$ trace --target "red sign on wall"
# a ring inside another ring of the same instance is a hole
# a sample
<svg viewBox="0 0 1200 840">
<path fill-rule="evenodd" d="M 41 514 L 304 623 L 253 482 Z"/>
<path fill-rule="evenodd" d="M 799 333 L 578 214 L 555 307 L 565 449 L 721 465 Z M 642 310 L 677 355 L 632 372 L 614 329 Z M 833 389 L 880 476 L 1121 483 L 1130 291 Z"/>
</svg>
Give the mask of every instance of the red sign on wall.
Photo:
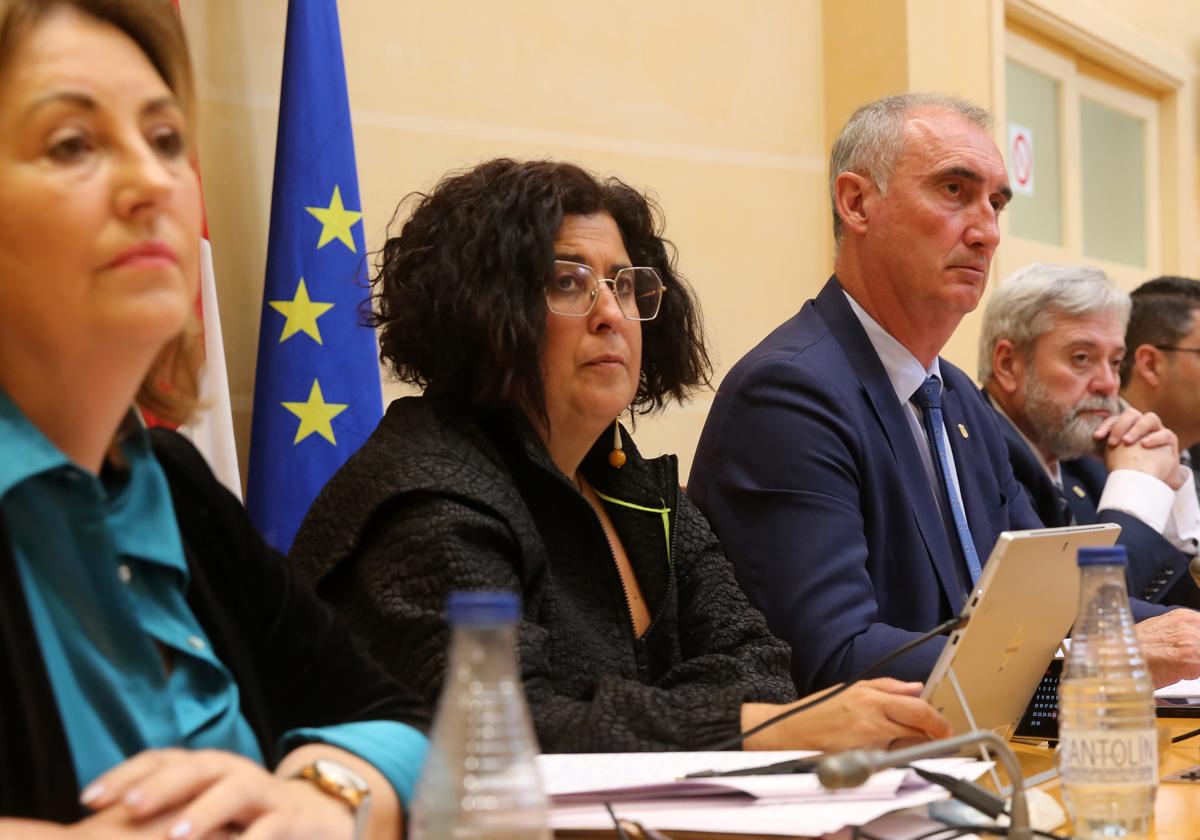
<svg viewBox="0 0 1200 840">
<path fill-rule="evenodd" d="M 1034 192 L 1034 160 L 1032 131 L 1027 127 L 1012 123 L 1008 124 L 1008 146 L 1007 150 L 1010 185 L 1015 193 L 1032 196 Z"/>
</svg>

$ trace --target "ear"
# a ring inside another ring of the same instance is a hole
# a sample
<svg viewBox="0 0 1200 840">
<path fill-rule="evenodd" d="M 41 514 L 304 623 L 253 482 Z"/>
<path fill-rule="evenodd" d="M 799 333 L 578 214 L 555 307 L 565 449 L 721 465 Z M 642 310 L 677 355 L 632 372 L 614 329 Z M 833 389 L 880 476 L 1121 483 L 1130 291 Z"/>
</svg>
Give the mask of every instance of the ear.
<svg viewBox="0 0 1200 840">
<path fill-rule="evenodd" d="M 866 231 L 872 197 L 878 192 L 873 182 L 867 177 L 857 173 L 847 171 L 839 174 L 834 182 L 834 201 L 844 228 L 860 235 Z"/>
<path fill-rule="evenodd" d="M 1019 391 L 1023 387 L 1026 373 L 1024 356 L 1016 348 L 1012 341 L 1008 339 L 1000 339 L 993 348 L 992 357 L 992 378 L 998 388 L 1006 395 L 1011 396 Z"/>
<path fill-rule="evenodd" d="M 1164 385 L 1165 370 L 1167 363 L 1166 354 L 1150 344 L 1141 344 L 1133 351 L 1132 374 L 1145 381 L 1147 385 L 1157 388 Z"/>
</svg>

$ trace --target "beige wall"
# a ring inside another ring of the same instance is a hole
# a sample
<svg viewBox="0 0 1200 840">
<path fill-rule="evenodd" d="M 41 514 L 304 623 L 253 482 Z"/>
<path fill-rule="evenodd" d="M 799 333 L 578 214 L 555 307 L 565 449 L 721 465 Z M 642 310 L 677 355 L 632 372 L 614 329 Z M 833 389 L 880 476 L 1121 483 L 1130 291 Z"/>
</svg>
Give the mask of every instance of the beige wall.
<svg viewBox="0 0 1200 840">
<path fill-rule="evenodd" d="M 442 173 L 500 155 L 570 159 L 654 191 L 667 213 L 667 234 L 679 247 L 681 269 L 699 291 L 719 374 L 816 289 L 828 270 L 828 233 L 822 185 L 824 146 L 819 0 L 761 0 L 735 5 L 722 0 L 518 0 L 509 4 L 467 0 L 433 3 L 343 0 L 340 7 L 368 247 L 378 247 L 397 201 L 409 191 L 429 188 Z M 201 111 L 201 151 L 241 458 L 245 462 L 266 242 L 286 3 L 281 0 L 184 0 L 185 21 L 198 70 Z M 651 452 L 676 451 L 685 477 L 710 397 L 705 393 L 693 404 L 638 423 L 638 444 Z"/>
<path fill-rule="evenodd" d="M 679 247 L 681 268 L 699 292 L 719 377 L 753 344 L 815 292 L 829 272 L 831 247 L 823 161 L 831 138 L 853 107 L 869 98 L 910 87 L 955 92 L 994 108 L 1005 0 L 632 0 L 446 0 L 436 3 L 342 0 L 340 7 L 368 246 L 378 247 L 398 199 L 410 191 L 428 188 L 443 172 L 499 155 L 574 160 L 602 174 L 616 174 L 655 193 L 667 213 L 667 234 Z M 245 463 L 265 255 L 285 11 L 285 0 L 183 0 L 184 16 L 198 71 L 201 112 L 201 151 L 241 456 Z M 1200 17 L 1173 0 L 1070 0 L 1073 6 L 1116 21 L 1200 62 Z M 710 397 L 702 394 L 690 405 L 638 423 L 638 443 L 647 452 L 675 451 L 685 477 Z M 972 370 L 978 315 L 972 315 L 946 349 L 950 359 Z"/>
<path fill-rule="evenodd" d="M 993 42 L 1002 20 L 995 15 L 995 0 L 823 0 L 826 149 L 857 105 L 883 95 L 908 89 L 944 92 L 960 96 L 994 109 Z M 968 316 L 943 351 L 949 360 L 972 371 L 978 313 Z"/>
<path fill-rule="evenodd" d="M 1200 6 L 1193 0 L 1090 0 L 1098 14 L 1109 16 L 1123 25 L 1137 30 L 1187 57 L 1194 63 L 1200 64 Z"/>
</svg>

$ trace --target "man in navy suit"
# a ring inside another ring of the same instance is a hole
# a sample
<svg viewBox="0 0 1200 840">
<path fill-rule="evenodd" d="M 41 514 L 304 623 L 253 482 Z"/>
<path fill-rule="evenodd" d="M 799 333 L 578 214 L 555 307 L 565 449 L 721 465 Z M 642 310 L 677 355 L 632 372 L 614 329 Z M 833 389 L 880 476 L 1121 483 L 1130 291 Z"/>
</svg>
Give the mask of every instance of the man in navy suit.
<svg viewBox="0 0 1200 840">
<path fill-rule="evenodd" d="M 1130 295 L 1112 285 L 1102 270 L 1087 267 L 1034 264 L 998 285 L 985 310 L 979 348 L 979 379 L 999 415 L 1014 472 L 1046 525 L 1090 524 L 1101 520 L 1122 525 L 1120 541 L 1129 551 L 1129 593 L 1149 601 L 1194 607 L 1200 604 L 1200 593 L 1187 570 L 1200 532 L 1200 510 L 1187 468 L 1181 466 L 1174 431 L 1163 428 L 1136 445 L 1097 446 L 1092 432 L 1104 420 L 1123 411 L 1117 395 L 1121 365 L 1126 354 L 1125 336 L 1130 307 Z M 1141 412 L 1131 406 L 1124 411 L 1135 418 Z M 1167 445 L 1147 446 L 1157 440 Z"/>
<path fill-rule="evenodd" d="M 833 145 L 829 175 L 837 250 L 834 278 L 798 314 L 778 328 L 730 371 L 717 394 L 698 447 L 688 492 L 709 517 L 750 598 L 763 610 L 774 632 L 792 644 L 792 676 L 802 692 L 839 682 L 961 609 L 973 575 L 1002 530 L 1041 526 L 1011 470 L 996 416 L 967 376 L 937 356 L 963 316 L 978 305 L 999 238 L 998 215 L 1011 196 L 1003 161 L 988 131 L 989 114 L 961 100 L 909 94 L 876 101 L 856 111 Z M 1179 609 L 1141 624 L 1140 635 L 1159 684 L 1200 673 L 1200 617 Z M 925 679 L 941 647 L 935 641 L 891 663 L 885 673 L 907 679 Z M 1099 434 L 1125 435 L 1112 417 L 1101 425 Z M 1161 613 L 1162 607 L 1142 605 L 1145 616 Z"/>
</svg>

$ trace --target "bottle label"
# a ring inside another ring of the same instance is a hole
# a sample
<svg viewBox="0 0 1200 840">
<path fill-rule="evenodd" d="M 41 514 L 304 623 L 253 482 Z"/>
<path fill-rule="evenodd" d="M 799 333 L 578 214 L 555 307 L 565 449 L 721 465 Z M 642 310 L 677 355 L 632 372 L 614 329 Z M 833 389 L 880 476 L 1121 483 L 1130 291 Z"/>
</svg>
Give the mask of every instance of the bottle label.
<svg viewBox="0 0 1200 840">
<path fill-rule="evenodd" d="M 1157 779 L 1157 742 L 1155 730 L 1092 730 L 1061 732 L 1057 755 L 1059 770 L 1064 783 L 1083 784 L 1154 784 Z"/>
</svg>

